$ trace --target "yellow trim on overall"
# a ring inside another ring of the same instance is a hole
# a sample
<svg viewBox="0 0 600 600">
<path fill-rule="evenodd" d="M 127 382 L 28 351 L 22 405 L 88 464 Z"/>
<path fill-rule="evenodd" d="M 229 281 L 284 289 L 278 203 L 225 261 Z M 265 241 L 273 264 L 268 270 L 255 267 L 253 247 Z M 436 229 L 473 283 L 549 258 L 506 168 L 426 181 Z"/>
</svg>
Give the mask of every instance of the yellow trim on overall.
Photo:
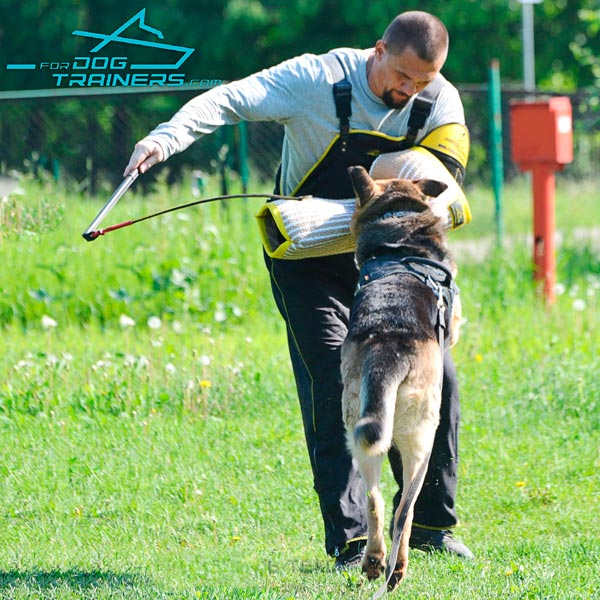
<svg viewBox="0 0 600 600">
<path fill-rule="evenodd" d="M 358 536 L 360 537 L 355 537 L 351 539 L 346 541 L 346 543 L 343 548 L 339 549 L 339 554 L 342 554 L 349 549 L 349 547 L 350 543 L 355 542 L 365 541 L 365 543 L 368 539 L 368 537 L 366 536 Z"/>
<path fill-rule="evenodd" d="M 433 150 L 454 158 L 466 169 L 467 166 L 470 148 L 470 139 L 468 130 L 466 126 L 458 123 L 450 123 L 439 127 L 427 134 L 418 144 L 419 146 Z"/>
<path fill-rule="evenodd" d="M 309 177 L 326 157 L 335 143 L 341 137 L 338 133 L 331 141 L 317 161 L 304 176 L 292 192 L 291 195 L 296 195 Z M 348 135 L 359 133 L 368 134 L 388 140 L 400 142 L 405 139 L 405 136 L 397 137 L 369 130 L 350 130 Z"/>
<path fill-rule="evenodd" d="M 456 524 L 443 527 L 436 527 L 419 524 L 413 521 L 412 526 L 414 527 L 418 527 L 418 528 L 430 531 L 443 531 L 452 530 L 456 528 L 461 526 L 460 522 L 457 522 Z"/>
</svg>

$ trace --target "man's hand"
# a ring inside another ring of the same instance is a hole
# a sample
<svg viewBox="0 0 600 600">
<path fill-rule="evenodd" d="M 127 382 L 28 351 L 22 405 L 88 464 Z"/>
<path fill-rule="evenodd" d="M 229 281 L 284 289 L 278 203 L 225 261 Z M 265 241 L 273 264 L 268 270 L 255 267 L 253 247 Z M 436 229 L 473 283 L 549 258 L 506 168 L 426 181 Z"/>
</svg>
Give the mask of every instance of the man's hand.
<svg viewBox="0 0 600 600">
<path fill-rule="evenodd" d="M 128 164 L 123 174 L 125 177 L 138 168 L 140 174 L 144 173 L 156 164 L 165 161 L 163 150 L 157 142 L 147 139 L 141 139 L 135 146 Z"/>
</svg>

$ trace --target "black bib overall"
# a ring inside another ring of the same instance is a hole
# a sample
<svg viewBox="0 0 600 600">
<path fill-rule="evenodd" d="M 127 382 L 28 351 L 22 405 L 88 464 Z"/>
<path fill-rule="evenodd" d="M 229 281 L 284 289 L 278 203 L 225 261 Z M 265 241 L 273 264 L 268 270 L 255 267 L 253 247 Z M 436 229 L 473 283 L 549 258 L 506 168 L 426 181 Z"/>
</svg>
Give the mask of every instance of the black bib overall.
<svg viewBox="0 0 600 600">
<path fill-rule="evenodd" d="M 347 449 L 341 409 L 342 384 L 340 370 L 340 349 L 347 333 L 349 315 L 358 277 L 353 253 L 297 260 L 270 259 L 265 253 L 265 259 L 270 275 L 273 294 L 280 312 L 286 322 L 289 348 L 300 404 L 314 481 L 324 522 L 326 552 L 331 555 L 341 552 L 348 541 L 366 536 L 367 524 L 365 511 L 366 491 L 356 465 Z M 458 395 L 454 367 L 449 352 L 446 352 L 441 419 L 425 484 L 415 506 L 414 524 L 443 529 L 451 528 L 457 521 L 454 506 L 456 479 L 458 412 Z M 378 133 L 350 132 L 337 111 L 340 122 L 340 135 L 326 154 L 295 191 L 295 195 L 311 194 L 318 197 L 340 199 L 354 197 L 354 192 L 347 171 L 348 166 L 361 165 L 368 169 L 380 153 L 397 151 L 408 147 L 405 138 L 393 139 Z M 399 453 L 392 448 L 390 459 L 395 477 L 401 487 L 402 471 Z"/>
</svg>

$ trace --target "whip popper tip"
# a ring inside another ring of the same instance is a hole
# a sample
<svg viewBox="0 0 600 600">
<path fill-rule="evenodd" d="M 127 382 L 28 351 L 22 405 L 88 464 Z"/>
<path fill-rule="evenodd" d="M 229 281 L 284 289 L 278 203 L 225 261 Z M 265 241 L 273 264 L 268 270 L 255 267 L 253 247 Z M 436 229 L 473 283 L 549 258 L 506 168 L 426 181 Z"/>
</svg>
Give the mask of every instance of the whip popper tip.
<svg viewBox="0 0 600 600">
<path fill-rule="evenodd" d="M 98 238 L 101 234 L 97 231 L 93 231 L 87 232 L 87 231 L 82 234 L 82 237 L 87 241 L 93 241 Z"/>
<path fill-rule="evenodd" d="M 93 241 L 110 229 L 102 230 L 96 230 L 99 225 L 137 178 L 140 172 L 136 169 L 126 176 L 123 181 L 114 192 L 110 198 L 84 232 L 81 236 L 87 241 Z"/>
</svg>

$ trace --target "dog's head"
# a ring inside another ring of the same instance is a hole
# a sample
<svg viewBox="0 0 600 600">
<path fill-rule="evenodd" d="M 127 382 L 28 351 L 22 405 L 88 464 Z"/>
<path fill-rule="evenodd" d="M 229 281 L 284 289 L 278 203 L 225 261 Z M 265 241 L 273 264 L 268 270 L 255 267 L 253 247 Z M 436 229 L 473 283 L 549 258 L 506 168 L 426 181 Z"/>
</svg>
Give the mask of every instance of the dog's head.
<svg viewBox="0 0 600 600">
<path fill-rule="evenodd" d="M 361 165 L 348 168 L 349 175 L 356 195 L 357 214 L 369 213 L 369 221 L 392 210 L 420 213 L 430 209 L 426 197 L 436 197 L 448 188 L 447 184 L 436 180 L 422 179 L 413 181 L 404 179 L 373 180 L 365 169 Z"/>
<path fill-rule="evenodd" d="M 414 181 L 403 179 L 373 180 L 363 167 L 358 166 L 347 169 L 356 194 L 356 209 L 350 228 L 357 239 L 358 255 L 366 251 L 365 244 L 371 252 L 378 243 L 389 245 L 407 243 L 412 246 L 416 243 L 423 243 L 426 238 L 440 246 L 444 244 L 445 234 L 439 218 L 431 210 L 427 198 L 437 196 L 447 189 L 447 184 L 435 180 L 423 179 Z M 413 218 L 402 220 L 402 226 L 398 219 L 386 219 L 390 216 L 408 216 Z M 380 232 L 374 231 L 373 224 Z M 365 226 L 369 226 L 367 236 Z M 375 226 L 381 222 L 381 227 Z"/>
</svg>

